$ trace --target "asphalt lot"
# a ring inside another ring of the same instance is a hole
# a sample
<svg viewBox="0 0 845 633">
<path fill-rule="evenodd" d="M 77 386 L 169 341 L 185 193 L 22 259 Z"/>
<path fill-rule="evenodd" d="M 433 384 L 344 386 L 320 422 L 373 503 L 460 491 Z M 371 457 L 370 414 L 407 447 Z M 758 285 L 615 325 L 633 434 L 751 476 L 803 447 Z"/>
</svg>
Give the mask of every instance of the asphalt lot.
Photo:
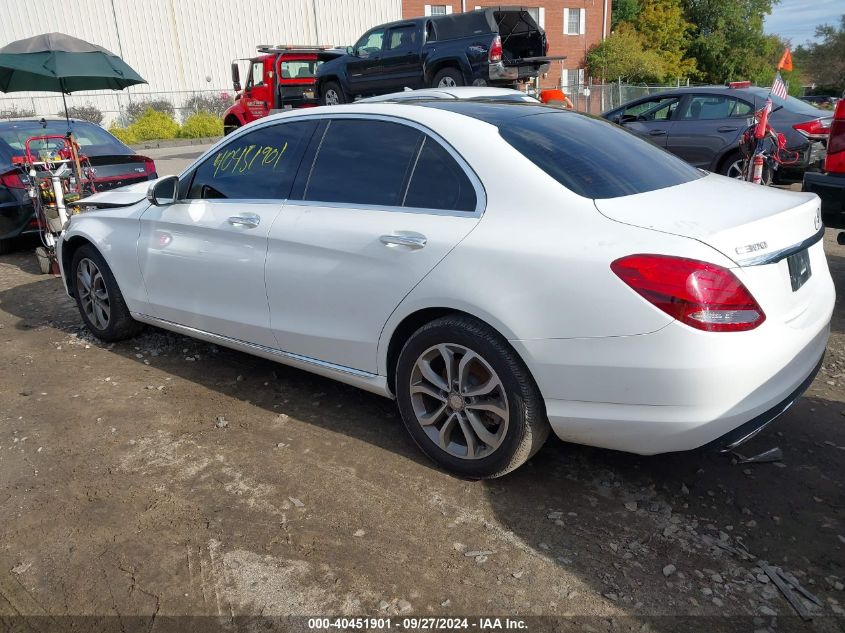
<svg viewBox="0 0 845 633">
<path fill-rule="evenodd" d="M 193 145 L 151 149 L 136 149 L 137 153 L 148 156 L 154 160 L 156 164 L 157 173 L 161 176 L 170 175 L 178 175 L 192 162 L 212 145 Z"/>
<path fill-rule="evenodd" d="M 294 369 L 150 328 L 133 340 L 107 346 L 91 339 L 57 278 L 40 274 L 31 251 L 0 257 L 0 630 L 15 626 L 15 615 L 41 616 L 22 630 L 54 630 L 66 615 L 109 616 L 114 629 L 149 631 L 170 615 L 212 615 L 233 631 L 240 615 L 457 615 L 581 616 L 586 619 L 558 621 L 581 630 L 681 630 L 680 614 L 697 630 L 841 631 L 845 621 L 845 493 L 845 251 L 829 230 L 825 243 L 839 295 L 825 367 L 804 398 L 741 451 L 747 456 L 779 445 L 785 457 L 778 463 L 738 464 L 730 456 L 694 453 L 646 458 L 565 444 L 553 438 L 533 460 L 513 474 L 491 482 L 466 482 L 438 470 L 420 454 L 405 433 L 392 402 Z M 816 619 L 804 626 L 761 568 L 764 560 L 793 574 L 823 605 L 806 604 Z M 188 161 L 198 148 L 162 150 L 161 165 Z"/>
</svg>

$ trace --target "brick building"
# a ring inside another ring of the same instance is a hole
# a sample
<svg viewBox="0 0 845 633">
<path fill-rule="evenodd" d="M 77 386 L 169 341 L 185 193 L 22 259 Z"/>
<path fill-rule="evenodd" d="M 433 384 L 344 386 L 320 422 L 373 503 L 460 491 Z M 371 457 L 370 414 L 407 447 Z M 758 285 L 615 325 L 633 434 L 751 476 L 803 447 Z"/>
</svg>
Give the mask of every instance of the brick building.
<svg viewBox="0 0 845 633">
<path fill-rule="evenodd" d="M 568 92 L 588 82 L 585 69 L 585 56 L 590 47 L 604 39 L 610 32 L 610 16 L 612 0 L 530 0 L 520 4 L 529 8 L 535 20 L 545 29 L 549 44 L 548 55 L 553 56 L 565 55 L 567 59 L 552 63 L 548 73 L 540 77 L 540 88 L 547 88 L 564 85 Z M 506 2 L 491 0 L 441 0 L 437 3 L 428 3 L 421 0 L 402 0 L 402 18 L 409 18 L 435 14 L 458 13 L 488 6 L 506 5 Z"/>
</svg>

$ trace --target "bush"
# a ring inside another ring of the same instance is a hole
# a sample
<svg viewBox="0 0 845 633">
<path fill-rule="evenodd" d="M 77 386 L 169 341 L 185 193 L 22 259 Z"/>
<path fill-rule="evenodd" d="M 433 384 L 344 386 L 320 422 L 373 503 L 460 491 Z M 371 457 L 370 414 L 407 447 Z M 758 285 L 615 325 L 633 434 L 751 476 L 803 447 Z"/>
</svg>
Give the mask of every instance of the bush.
<svg viewBox="0 0 845 633">
<path fill-rule="evenodd" d="M 146 114 L 148 110 L 168 115 L 171 119 L 175 119 L 175 109 L 173 104 L 169 101 L 165 99 L 151 99 L 153 100 L 133 101 L 127 106 L 124 112 L 124 117 L 128 124 L 133 124 Z"/>
<path fill-rule="evenodd" d="M 121 127 L 115 124 L 109 127 L 108 131 L 120 141 L 127 145 L 132 145 L 138 143 L 139 140 L 130 127 Z"/>
<path fill-rule="evenodd" d="M 172 139 L 176 137 L 180 128 L 171 115 L 148 108 L 135 122 L 126 127 L 113 126 L 108 130 L 116 137 L 127 145 L 147 141 Z"/>
<path fill-rule="evenodd" d="M 102 123 L 103 117 L 103 113 L 92 104 L 86 104 L 81 106 L 75 106 L 69 107 L 67 113 L 69 117 L 90 122 L 98 125 Z M 65 117 L 65 111 L 59 111 L 56 116 Z"/>
<path fill-rule="evenodd" d="M 6 119 L 19 118 L 30 118 L 35 116 L 35 111 L 24 108 L 19 108 L 16 106 L 12 106 L 8 108 L 0 106 L 0 118 Z"/>
<path fill-rule="evenodd" d="M 223 124 L 219 115 L 206 112 L 198 112 L 188 117 L 184 122 L 179 131 L 179 137 L 184 138 L 218 137 L 223 135 Z"/>
<path fill-rule="evenodd" d="M 183 120 L 186 120 L 193 115 L 200 113 L 207 113 L 212 114 L 220 118 L 227 108 L 231 106 L 234 100 L 230 93 L 222 92 L 218 94 L 196 94 L 187 99 L 183 104 L 182 111 Z"/>
</svg>

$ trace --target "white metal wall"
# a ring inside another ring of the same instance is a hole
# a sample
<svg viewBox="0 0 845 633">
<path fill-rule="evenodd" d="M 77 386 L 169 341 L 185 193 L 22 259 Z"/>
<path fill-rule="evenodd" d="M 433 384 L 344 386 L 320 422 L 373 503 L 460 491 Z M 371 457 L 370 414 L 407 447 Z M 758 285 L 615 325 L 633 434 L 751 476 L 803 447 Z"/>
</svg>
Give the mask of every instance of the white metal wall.
<svg viewBox="0 0 845 633">
<path fill-rule="evenodd" d="M 401 18 L 401 0 L 228 0 L 0 0 L 0 45 L 41 33 L 58 31 L 96 43 L 119 55 L 148 81 L 149 85 L 130 88 L 132 95 L 161 92 L 185 92 L 204 90 L 231 90 L 230 63 L 232 59 L 253 56 L 257 44 L 351 44 L 371 26 Z M 46 94 L 14 93 L 7 95 L 0 93 L 0 111 L 4 102 L 30 108 L 34 103 L 39 114 L 54 112 L 61 107 L 61 98 L 40 99 Z M 92 102 L 108 111 L 121 99 L 125 102 L 127 95 L 96 97 L 89 94 L 72 96 L 70 103 Z M 15 102 L 5 101 L 4 97 L 16 97 Z"/>
</svg>

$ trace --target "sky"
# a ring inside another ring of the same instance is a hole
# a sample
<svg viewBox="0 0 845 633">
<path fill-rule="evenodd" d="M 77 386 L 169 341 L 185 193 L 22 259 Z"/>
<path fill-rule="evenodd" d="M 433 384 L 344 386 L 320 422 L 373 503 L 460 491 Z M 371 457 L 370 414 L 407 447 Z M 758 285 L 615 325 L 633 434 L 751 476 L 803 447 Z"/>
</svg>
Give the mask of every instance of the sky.
<svg viewBox="0 0 845 633">
<path fill-rule="evenodd" d="M 782 0 L 773 7 L 772 14 L 766 18 L 765 29 L 767 33 L 777 34 L 792 41 L 793 47 L 813 39 L 816 26 L 824 23 L 839 24 L 840 17 L 845 11 L 845 0 Z"/>
</svg>

